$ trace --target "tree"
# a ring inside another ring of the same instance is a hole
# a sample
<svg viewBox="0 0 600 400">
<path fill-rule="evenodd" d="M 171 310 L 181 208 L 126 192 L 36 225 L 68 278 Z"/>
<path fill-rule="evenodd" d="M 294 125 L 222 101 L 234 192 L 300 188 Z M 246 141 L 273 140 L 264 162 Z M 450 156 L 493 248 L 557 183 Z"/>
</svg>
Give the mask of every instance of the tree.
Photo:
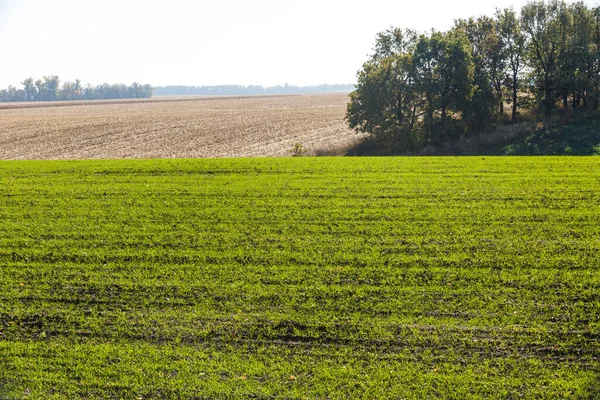
<svg viewBox="0 0 600 400">
<path fill-rule="evenodd" d="M 505 55 L 507 59 L 509 72 L 507 84 L 511 94 L 512 113 L 511 114 L 511 124 L 516 122 L 518 103 L 518 95 L 520 88 L 520 76 L 524 66 L 523 60 L 524 50 L 526 45 L 525 38 L 521 31 L 519 19 L 513 9 L 507 9 L 496 11 L 496 17 L 500 36 L 501 36 L 506 48 Z"/>
<path fill-rule="evenodd" d="M 96 86 L 88 85 L 84 88 L 79 79 L 64 82 L 62 86 L 59 77 L 55 75 L 48 75 L 35 81 L 31 78 L 26 79 L 22 82 L 24 89 L 18 89 L 11 86 L 4 90 L 0 91 L 0 101 L 44 101 L 67 100 L 77 100 L 84 99 L 88 100 L 103 99 L 146 98 L 152 97 L 153 91 L 152 86 L 145 84 L 143 85 L 136 82 L 130 86 L 122 84 L 110 84 L 106 83 Z"/>
<path fill-rule="evenodd" d="M 397 146 L 409 151 L 417 147 L 419 138 L 415 129 L 418 119 L 421 115 L 417 97 L 416 88 L 412 71 L 412 56 L 406 53 L 388 56 L 376 62 L 372 61 L 365 64 L 359 73 L 356 89 L 351 95 L 351 101 L 348 105 L 347 112 L 347 119 L 351 128 L 361 132 L 367 132 L 373 134 L 379 141 L 388 145 Z"/>
<path fill-rule="evenodd" d="M 76 100 L 80 98 L 80 89 L 78 89 L 78 84 L 76 80 L 76 82 L 66 81 L 63 85 L 58 94 L 58 99 L 63 100 Z"/>
<path fill-rule="evenodd" d="M 467 108 L 473 92 L 473 62 L 466 36 L 436 32 L 416 38 L 409 30 L 404 33 L 397 29 L 391 29 L 378 35 L 373 55 L 358 74 L 358 82 L 347 109 L 347 119 L 350 126 L 358 131 L 371 133 L 379 140 L 410 151 L 430 142 L 439 143 L 462 131 L 456 122 L 467 114 Z"/>
<path fill-rule="evenodd" d="M 429 36 L 421 35 L 414 51 L 414 66 L 416 87 L 418 92 L 422 93 L 425 98 L 425 128 L 428 140 L 438 143 L 448 138 L 448 114 L 456 114 L 464 119 L 468 104 L 473 94 L 473 79 L 474 67 L 468 43 L 465 37 L 461 35 L 443 34 L 439 32 L 434 32 Z M 440 112 L 440 129 L 436 129 L 435 113 Z"/>
<path fill-rule="evenodd" d="M 80 99 L 82 95 L 82 88 L 81 81 L 78 79 L 77 78 L 73 84 L 73 89 L 75 93 L 76 99 Z"/>
<path fill-rule="evenodd" d="M 569 22 L 569 17 L 567 7 L 564 1 L 552 0 L 547 4 L 543 1 L 537 1 L 529 3 L 522 8 L 521 15 L 521 24 L 527 40 L 526 54 L 530 66 L 538 100 L 542 106 L 544 119 L 544 128 L 548 128 L 548 120 L 554 109 L 560 84 L 559 69 L 559 61 L 566 51 L 568 46 L 567 33 Z"/>
<path fill-rule="evenodd" d="M 33 101 L 37 99 L 37 89 L 32 78 L 31 77 L 26 79 L 22 82 L 23 87 L 24 85 L 24 90 L 26 101 Z"/>
<path fill-rule="evenodd" d="M 385 31 L 377 33 L 376 42 L 371 56 L 371 60 L 376 62 L 378 61 L 392 56 L 409 52 L 416 42 L 417 36 L 415 32 L 411 30 L 402 30 L 399 28 L 391 27 Z"/>
<path fill-rule="evenodd" d="M 597 17 L 592 9 L 588 9 L 584 3 L 578 2 L 569 6 L 572 19 L 570 36 L 568 48 L 563 63 L 568 65 L 570 73 L 567 77 L 563 93 L 563 104 L 566 109 L 567 103 L 565 97 L 572 95 L 573 111 L 577 110 L 583 100 L 583 106 L 589 109 L 596 109 L 598 93 L 599 76 L 598 71 L 598 43 L 596 39 L 599 27 Z"/>
<path fill-rule="evenodd" d="M 390 146 L 394 146 L 409 151 L 418 147 L 421 138 L 417 129 L 417 124 L 422 114 L 421 109 L 420 96 L 417 91 L 414 76 L 412 50 L 415 44 L 416 37 L 413 31 L 402 31 L 396 28 L 391 28 L 377 35 L 374 52 L 358 74 L 358 82 L 348 105 L 346 118 L 351 128 L 361 132 L 371 133 L 377 140 Z"/>
<path fill-rule="evenodd" d="M 518 108 L 530 107 L 537 102 L 546 129 L 561 99 L 566 120 L 569 114 L 569 101 L 574 111 L 582 108 L 597 110 L 600 99 L 600 7 L 590 9 L 582 1 L 568 5 L 563 0 L 537 1 L 530 2 L 522 8 L 520 17 L 511 9 L 497 10 L 494 18 L 483 16 L 476 19 L 457 20 L 450 31 L 416 35 L 412 32 L 391 28 L 378 34 L 373 53 L 358 75 L 358 82 L 347 110 L 347 120 L 352 127 L 380 138 L 399 138 L 416 146 L 428 144 L 441 144 L 466 133 L 480 132 L 491 123 L 499 121 L 504 112 L 504 103 L 508 100 L 512 104 L 511 123 L 516 122 Z"/>
<path fill-rule="evenodd" d="M 472 117 L 480 128 L 487 121 L 491 120 L 493 115 L 501 116 L 504 112 L 503 81 L 507 66 L 506 59 L 506 46 L 500 34 L 495 20 L 486 16 L 482 16 L 477 19 L 457 20 L 452 31 L 466 36 L 471 49 L 474 66 L 474 80 L 475 90 L 471 104 Z"/>
<path fill-rule="evenodd" d="M 45 89 L 47 93 L 46 96 L 46 100 L 53 101 L 57 100 L 60 87 L 60 81 L 58 76 L 54 75 L 43 76 L 44 81 Z"/>
<path fill-rule="evenodd" d="M 47 91 L 45 83 L 42 80 L 38 79 L 35 83 L 37 97 L 36 100 L 41 101 L 47 100 Z"/>
</svg>

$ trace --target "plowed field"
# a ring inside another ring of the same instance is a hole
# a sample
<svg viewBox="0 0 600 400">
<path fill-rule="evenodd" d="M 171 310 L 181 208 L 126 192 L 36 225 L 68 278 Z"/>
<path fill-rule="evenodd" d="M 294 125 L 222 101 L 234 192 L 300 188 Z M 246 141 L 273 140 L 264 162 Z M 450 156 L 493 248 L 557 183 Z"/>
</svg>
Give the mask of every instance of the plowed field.
<svg viewBox="0 0 600 400">
<path fill-rule="evenodd" d="M 360 137 L 347 128 L 343 119 L 348 96 L 344 94 L 300 96 L 153 99 L 145 101 L 71 102 L 12 104 L 0 104 L 0 159 L 82 159 L 236 157 L 289 156 L 294 145 L 299 142 L 309 153 L 334 153 L 350 146 Z"/>
</svg>

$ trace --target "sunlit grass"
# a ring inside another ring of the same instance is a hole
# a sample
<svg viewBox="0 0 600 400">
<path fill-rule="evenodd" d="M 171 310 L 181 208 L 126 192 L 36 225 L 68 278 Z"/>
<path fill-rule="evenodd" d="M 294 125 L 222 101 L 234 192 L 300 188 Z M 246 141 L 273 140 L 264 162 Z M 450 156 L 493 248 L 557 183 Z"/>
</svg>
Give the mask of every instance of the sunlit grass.
<svg viewBox="0 0 600 400">
<path fill-rule="evenodd" d="M 594 398 L 599 382 L 600 333 L 600 160 L 596 158 L 292 158 L 280 159 L 30 162 L 0 162 L 0 397 L 17 398 L 190 398 L 256 397 L 307 398 L 457 398 L 480 397 L 513 398 Z"/>
</svg>

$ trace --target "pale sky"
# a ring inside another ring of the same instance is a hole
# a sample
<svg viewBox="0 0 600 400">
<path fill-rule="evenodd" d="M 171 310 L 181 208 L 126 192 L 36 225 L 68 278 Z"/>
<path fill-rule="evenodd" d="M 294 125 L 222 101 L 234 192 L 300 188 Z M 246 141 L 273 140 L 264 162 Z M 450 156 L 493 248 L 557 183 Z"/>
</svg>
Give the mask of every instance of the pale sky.
<svg viewBox="0 0 600 400">
<path fill-rule="evenodd" d="M 21 87 L 20 82 L 31 75 L 34 79 L 51 74 L 59 75 L 61 81 L 81 79 L 83 83 L 99 84 L 104 82 L 130 84 L 135 81 L 154 85 L 209 85 L 230 84 L 271 86 L 287 83 L 295 85 L 354 83 L 357 71 L 371 51 L 376 33 L 393 26 L 423 31 L 431 29 L 447 30 L 455 19 L 494 13 L 495 8 L 513 7 L 518 11 L 527 0 L 466 0 L 462 1 L 426 0 L 301 0 L 213 0 L 209 1 L 161 0 L 0 0 L 0 89 L 10 84 Z M 599 0 L 588 0 L 589 5 L 599 4 Z"/>
</svg>

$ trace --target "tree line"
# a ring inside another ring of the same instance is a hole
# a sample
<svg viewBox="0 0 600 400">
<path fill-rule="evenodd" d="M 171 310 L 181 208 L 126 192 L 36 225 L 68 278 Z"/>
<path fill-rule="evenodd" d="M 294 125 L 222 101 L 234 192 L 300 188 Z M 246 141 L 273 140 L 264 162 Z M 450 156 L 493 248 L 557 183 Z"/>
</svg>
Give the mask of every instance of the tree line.
<svg viewBox="0 0 600 400">
<path fill-rule="evenodd" d="M 247 95 L 284 94 L 296 94 L 343 91 L 351 91 L 355 88 L 353 84 L 335 84 L 331 85 L 327 84 L 312 86 L 298 86 L 286 84 L 276 86 L 266 87 L 254 85 L 249 86 L 233 85 L 201 86 L 167 86 L 154 88 L 154 96 L 174 96 L 197 95 L 208 96 Z"/>
<path fill-rule="evenodd" d="M 24 102 L 70 100 L 98 100 L 117 99 L 148 98 L 152 97 L 153 89 L 150 85 L 143 85 L 136 82 L 129 86 L 122 84 L 110 84 L 106 83 L 99 85 L 93 86 L 89 84 L 84 86 L 79 79 L 72 81 L 65 81 L 62 85 L 58 76 L 54 75 L 48 75 L 40 79 L 34 81 L 33 78 L 27 78 L 22 82 L 23 88 L 17 88 L 12 86 L 0 91 L 0 102 Z"/>
<path fill-rule="evenodd" d="M 456 20 L 453 27 L 446 32 L 432 31 L 425 34 L 393 27 L 377 35 L 373 52 L 358 74 L 358 82 L 348 105 L 346 118 L 351 128 L 371 134 L 381 142 L 404 151 L 413 151 L 430 144 L 437 145 L 483 131 L 492 124 L 504 121 L 517 122 L 521 111 L 526 110 L 540 119 L 546 128 L 555 119 L 598 110 L 600 94 L 600 7 L 591 8 L 582 2 L 568 4 L 563 1 L 531 1 L 517 13 L 511 8 L 497 10 L 494 16 Z M 505 104 L 511 107 L 505 111 Z"/>
</svg>

